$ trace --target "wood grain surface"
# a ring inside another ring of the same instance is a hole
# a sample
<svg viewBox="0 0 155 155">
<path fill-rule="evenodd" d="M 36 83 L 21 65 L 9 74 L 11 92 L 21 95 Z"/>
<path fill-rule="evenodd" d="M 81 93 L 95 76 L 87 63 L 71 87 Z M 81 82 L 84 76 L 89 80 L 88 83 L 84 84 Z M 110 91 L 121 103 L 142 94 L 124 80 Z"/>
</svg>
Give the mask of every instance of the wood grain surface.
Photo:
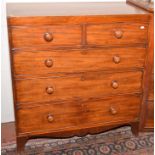
<svg viewBox="0 0 155 155">
<path fill-rule="evenodd" d="M 152 89 L 151 80 L 153 65 L 153 14 L 135 6 L 122 2 L 118 3 L 77 3 L 73 5 L 73 3 L 35 4 L 8 4 L 8 24 L 10 44 L 10 52 L 14 98 L 14 104 L 16 120 L 17 146 L 17 151 L 19 155 L 24 154 L 23 150 L 25 144 L 28 139 L 42 137 L 65 137 L 78 135 L 80 136 L 92 133 L 96 133 L 124 125 L 131 125 L 133 133 L 137 135 L 140 129 L 145 128 L 151 128 L 153 123 L 153 95 L 149 95 Z"/>
<path fill-rule="evenodd" d="M 138 117 L 140 108 L 140 97 L 138 96 L 124 96 L 120 97 L 117 96 L 113 97 L 107 98 L 103 100 L 92 101 L 83 103 L 78 102 L 74 103 L 52 104 L 48 106 L 41 106 L 33 108 L 24 109 L 20 109 L 18 112 L 18 129 L 19 133 L 34 132 L 46 132 L 48 129 L 50 132 L 59 131 L 65 131 L 65 130 L 90 127 L 94 124 L 100 124 L 105 125 L 106 123 L 111 124 L 115 123 L 116 122 L 124 122 L 124 123 L 128 122 L 133 121 Z M 53 121 L 49 122 L 48 118 L 50 114 L 53 118 Z M 111 108 L 115 109 L 117 113 L 113 114 L 112 115 Z"/>
<path fill-rule="evenodd" d="M 147 103 L 146 116 L 146 117 L 144 129 L 147 129 L 145 130 L 150 129 L 151 129 L 152 132 L 154 125 L 154 101 L 147 101 L 146 105 Z"/>
<path fill-rule="evenodd" d="M 87 43 L 91 45 L 92 44 L 102 45 L 104 44 L 108 45 L 119 44 L 119 45 L 124 44 L 141 43 L 146 43 L 147 41 L 147 37 L 148 25 L 146 24 L 129 24 L 123 23 L 125 24 L 120 23 L 122 24 L 111 24 L 91 25 L 87 26 Z M 122 34 L 121 38 L 118 38 L 117 35 L 118 32 L 121 32 Z M 142 30 L 142 26 L 144 27 Z"/>
<path fill-rule="evenodd" d="M 59 46 L 72 45 L 72 46 L 81 44 L 81 27 L 77 25 L 69 26 L 65 26 L 65 25 L 63 26 L 49 26 L 43 27 L 45 26 L 35 27 L 15 27 L 11 28 L 11 34 L 14 39 L 12 41 L 12 47 L 17 48 L 23 47 L 40 46 L 49 46 L 47 47 L 54 46 Z M 53 37 L 54 38 L 50 41 L 46 41 L 45 37 L 44 37 L 46 33 L 50 33 Z"/>
<path fill-rule="evenodd" d="M 143 15 L 147 14 L 147 12 L 134 6 L 129 6 L 131 5 L 124 3 L 126 2 L 93 2 L 85 3 L 87 2 L 83 3 L 8 3 L 7 6 L 7 15 L 12 18 L 15 17 L 33 17 L 44 16 L 42 17 L 49 16 L 74 16 L 72 17 L 81 16 L 88 16 L 99 15 L 97 16 L 104 15 L 129 15 Z"/>
<path fill-rule="evenodd" d="M 45 51 L 33 50 L 35 51 L 28 50 L 24 50 L 24 49 L 18 52 L 18 51 L 13 53 L 13 61 L 14 75 L 17 76 L 19 75 L 21 77 L 22 75 L 29 76 L 31 75 L 36 76 L 49 76 L 50 74 L 59 73 L 66 73 L 83 72 L 101 70 L 101 71 L 106 70 L 114 70 L 114 71 L 139 68 L 144 68 L 144 62 L 146 54 L 146 49 L 142 47 L 130 47 L 126 48 L 106 48 L 96 49 L 92 48 L 75 50 L 68 49 L 64 50 L 51 50 Z M 115 60 L 118 59 L 120 60 Z"/>
<path fill-rule="evenodd" d="M 20 80 L 16 80 L 15 83 L 17 102 L 18 104 L 22 103 L 41 102 L 74 100 L 79 99 L 79 100 L 96 97 L 101 97 L 106 95 L 115 94 L 137 93 L 142 91 L 142 81 L 141 83 L 142 76 L 142 72 L 140 71 L 137 71 L 133 72 L 124 72 L 120 73 L 106 74 L 103 72 L 86 73 L 80 74 L 76 74 L 65 76 L 59 76 L 59 75 L 46 78 L 39 78 Z M 113 86 L 113 82 L 119 83 L 118 84 L 118 88 L 114 88 Z M 48 88 L 52 88 L 53 91 L 50 95 L 47 91 Z"/>
</svg>

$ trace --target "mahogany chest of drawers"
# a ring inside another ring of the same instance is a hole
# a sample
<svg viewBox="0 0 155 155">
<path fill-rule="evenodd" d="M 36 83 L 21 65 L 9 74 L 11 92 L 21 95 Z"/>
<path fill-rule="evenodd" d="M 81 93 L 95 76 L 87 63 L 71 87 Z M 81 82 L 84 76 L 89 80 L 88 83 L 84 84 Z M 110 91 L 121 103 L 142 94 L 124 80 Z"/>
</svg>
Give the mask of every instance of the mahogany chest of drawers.
<svg viewBox="0 0 155 155">
<path fill-rule="evenodd" d="M 149 86 L 148 82 L 151 78 L 150 74 L 151 62 L 150 38 L 151 30 L 151 14 L 141 9 L 122 2 L 116 3 L 55 3 L 47 4 L 8 4 L 8 24 L 10 43 L 10 53 L 12 72 L 14 99 L 14 104 L 16 120 L 16 125 L 18 153 L 22 154 L 24 145 L 28 139 L 40 137 L 67 137 L 76 135 L 81 136 L 91 133 L 96 133 L 124 125 L 131 125 L 133 133 L 137 134 L 143 127 L 144 118 L 143 115 L 145 102 L 149 96 L 148 91 Z"/>
</svg>

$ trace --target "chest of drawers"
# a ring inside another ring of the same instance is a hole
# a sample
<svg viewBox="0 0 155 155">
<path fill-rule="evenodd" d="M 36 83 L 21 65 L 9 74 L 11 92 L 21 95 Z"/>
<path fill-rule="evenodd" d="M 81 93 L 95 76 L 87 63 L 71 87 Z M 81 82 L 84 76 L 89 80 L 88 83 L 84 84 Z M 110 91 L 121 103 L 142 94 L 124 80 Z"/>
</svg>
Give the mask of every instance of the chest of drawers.
<svg viewBox="0 0 155 155">
<path fill-rule="evenodd" d="M 133 133 L 137 134 L 143 121 L 143 105 L 148 97 L 147 83 L 149 72 L 148 73 L 150 60 L 148 56 L 150 53 L 149 45 L 150 25 L 150 14 L 143 10 L 125 3 L 67 3 L 35 4 L 8 4 L 8 25 L 10 41 L 10 53 L 12 72 L 16 126 L 18 153 L 22 154 L 24 145 L 28 139 L 40 137 L 68 137 L 76 135 L 79 136 L 96 133 L 124 125 L 131 125 Z"/>
</svg>

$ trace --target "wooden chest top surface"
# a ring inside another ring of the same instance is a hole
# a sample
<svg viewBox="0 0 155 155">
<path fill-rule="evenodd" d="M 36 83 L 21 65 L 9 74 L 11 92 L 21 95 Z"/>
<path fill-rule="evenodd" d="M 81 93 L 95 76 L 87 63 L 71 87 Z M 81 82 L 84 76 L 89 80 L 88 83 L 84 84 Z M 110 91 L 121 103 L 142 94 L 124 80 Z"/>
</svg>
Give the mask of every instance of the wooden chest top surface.
<svg viewBox="0 0 155 155">
<path fill-rule="evenodd" d="M 96 3 L 98 2 L 85 3 L 83 2 L 81 3 L 8 3 L 7 6 L 7 16 L 10 17 L 22 17 L 41 16 L 80 16 L 99 15 L 123 15 L 121 14 L 128 15 L 141 15 L 148 14 L 148 12 L 141 9 L 137 7 L 131 5 L 124 2 L 100 2 Z"/>
<path fill-rule="evenodd" d="M 144 122 L 150 129 L 153 123 L 153 112 L 149 109 L 153 109 L 153 103 L 146 107 L 144 102 L 148 99 L 149 75 L 153 73 L 151 69 L 153 50 L 153 45 L 150 38 L 153 31 L 152 27 L 153 23 L 151 20 L 152 14 L 140 8 L 124 2 L 105 3 L 21 3 L 7 4 L 8 28 L 10 43 L 10 53 L 14 95 L 14 106 L 15 110 L 17 139 L 18 152 L 22 151 L 25 143 L 29 138 L 48 137 L 61 137 L 80 136 L 88 134 L 96 133 L 124 125 L 131 125 L 133 133 L 137 134 L 139 130 L 139 126 L 143 127 Z M 150 94 L 149 99 L 154 98 Z M 145 123 L 145 118 L 149 119 Z"/>
</svg>

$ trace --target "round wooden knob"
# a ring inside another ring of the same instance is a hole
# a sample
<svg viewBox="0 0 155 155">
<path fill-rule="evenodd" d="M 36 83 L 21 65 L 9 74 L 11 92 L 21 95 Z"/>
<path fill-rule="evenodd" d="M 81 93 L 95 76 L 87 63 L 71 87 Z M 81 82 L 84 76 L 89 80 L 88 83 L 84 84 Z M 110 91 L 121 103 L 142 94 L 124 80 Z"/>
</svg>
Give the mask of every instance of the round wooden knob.
<svg viewBox="0 0 155 155">
<path fill-rule="evenodd" d="M 53 66 L 53 62 L 52 59 L 49 59 L 45 60 L 45 65 L 48 67 L 52 67 Z"/>
<path fill-rule="evenodd" d="M 53 122 L 54 118 L 51 114 L 48 114 L 47 118 L 48 122 L 51 122 L 49 123 Z"/>
<path fill-rule="evenodd" d="M 114 32 L 115 36 L 117 39 L 121 39 L 123 36 L 123 31 L 119 30 L 118 30 Z"/>
<path fill-rule="evenodd" d="M 117 114 L 117 110 L 115 108 L 111 107 L 110 106 L 110 111 L 112 115 L 113 115 Z"/>
<path fill-rule="evenodd" d="M 48 87 L 47 86 L 46 91 L 48 94 L 53 94 L 54 92 L 54 88 L 52 87 Z"/>
<path fill-rule="evenodd" d="M 50 33 L 48 32 L 44 34 L 44 37 L 45 41 L 49 42 L 53 40 L 53 36 L 52 33 Z"/>
<path fill-rule="evenodd" d="M 118 85 L 117 81 L 112 81 L 112 84 L 111 84 L 114 89 L 117 89 L 119 85 Z"/>
<path fill-rule="evenodd" d="M 114 56 L 113 58 L 113 62 L 117 64 L 120 63 L 121 59 L 119 56 Z"/>
</svg>

